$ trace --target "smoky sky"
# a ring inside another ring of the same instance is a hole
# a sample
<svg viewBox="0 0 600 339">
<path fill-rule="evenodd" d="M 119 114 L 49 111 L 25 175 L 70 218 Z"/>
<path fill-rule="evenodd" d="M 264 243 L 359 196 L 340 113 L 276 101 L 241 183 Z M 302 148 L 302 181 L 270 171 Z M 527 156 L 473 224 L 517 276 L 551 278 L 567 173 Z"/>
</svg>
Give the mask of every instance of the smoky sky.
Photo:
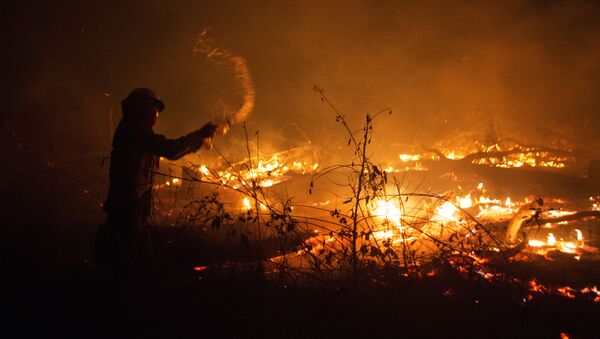
<svg viewBox="0 0 600 339">
<path fill-rule="evenodd" d="M 190 132 L 212 118 L 221 101 L 235 106 L 238 89 L 228 69 L 192 54 L 194 40 L 207 26 L 218 45 L 246 59 L 256 85 L 256 106 L 247 123 L 250 130 L 260 129 L 264 142 L 274 149 L 302 145 L 308 141 L 323 146 L 345 145 L 346 139 L 332 112 L 311 89 L 318 84 L 355 128 L 360 128 L 365 114 L 389 107 L 394 114 L 380 117 L 375 124 L 375 139 L 380 154 L 388 144 L 430 144 L 465 133 L 481 133 L 493 123 L 499 134 L 529 142 L 560 147 L 581 147 L 598 144 L 600 125 L 600 6 L 592 1 L 492 1 L 488 2 L 450 1 L 135 1 L 119 2 L 97 1 L 32 3 L 28 4 L 5 4 L 2 13 L 6 58 L 4 84 L 8 101 L 5 123 L 19 135 L 36 134 L 39 143 L 64 142 L 64 134 L 90 143 L 86 147 L 109 153 L 111 130 L 120 118 L 119 101 L 138 85 L 154 88 L 168 105 L 155 130 L 173 137 Z M 239 126 L 219 142 L 226 147 L 235 147 L 242 136 Z"/>
</svg>

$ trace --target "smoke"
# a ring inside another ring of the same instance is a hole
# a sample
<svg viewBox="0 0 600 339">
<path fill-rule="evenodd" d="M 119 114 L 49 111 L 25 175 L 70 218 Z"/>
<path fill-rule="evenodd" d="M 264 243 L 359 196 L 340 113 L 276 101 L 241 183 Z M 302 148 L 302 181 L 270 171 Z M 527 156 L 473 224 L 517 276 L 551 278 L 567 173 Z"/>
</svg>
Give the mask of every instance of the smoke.
<svg viewBox="0 0 600 339">
<path fill-rule="evenodd" d="M 168 105 L 161 117 L 155 131 L 173 138 L 199 128 L 209 119 L 235 122 L 246 121 L 250 131 L 260 129 L 261 142 L 271 143 L 274 151 L 305 144 L 328 147 L 332 154 L 346 148 L 344 130 L 335 124 L 335 116 L 311 90 L 315 84 L 325 89 L 328 97 L 347 118 L 354 130 L 360 128 L 365 115 L 389 106 L 394 114 L 377 119 L 372 146 L 376 157 L 393 154 L 390 145 L 432 145 L 440 141 L 494 130 L 496 134 L 531 143 L 560 147 L 599 145 L 600 105 L 600 5 L 593 1 L 497 1 L 441 3 L 437 1 L 406 2 L 357 0 L 347 1 L 266 1 L 172 2 L 135 0 L 122 3 L 68 1 L 41 7 L 24 5 L 5 15 L 7 48 L 6 83 L 10 119 L 18 129 L 39 130 L 40 139 L 47 140 L 50 133 L 106 142 L 108 113 L 114 107 L 115 124 L 119 115 L 119 102 L 133 87 L 152 87 Z M 244 138 L 239 128 L 233 128 L 228 136 L 217 140 L 222 149 L 235 149 Z M 109 153 L 110 144 L 99 151 Z"/>
<path fill-rule="evenodd" d="M 246 60 L 242 57 L 236 55 L 229 50 L 218 47 L 215 41 L 209 34 L 209 28 L 200 33 L 193 50 L 195 54 L 203 55 L 208 59 L 213 61 L 220 65 L 224 65 L 230 69 L 234 75 L 236 81 L 239 85 L 242 91 L 243 102 L 241 106 L 237 111 L 232 109 L 225 103 L 223 103 L 223 110 L 215 114 L 214 121 L 218 123 L 235 124 L 240 123 L 246 120 L 254 108 L 255 96 L 255 87 Z"/>
</svg>

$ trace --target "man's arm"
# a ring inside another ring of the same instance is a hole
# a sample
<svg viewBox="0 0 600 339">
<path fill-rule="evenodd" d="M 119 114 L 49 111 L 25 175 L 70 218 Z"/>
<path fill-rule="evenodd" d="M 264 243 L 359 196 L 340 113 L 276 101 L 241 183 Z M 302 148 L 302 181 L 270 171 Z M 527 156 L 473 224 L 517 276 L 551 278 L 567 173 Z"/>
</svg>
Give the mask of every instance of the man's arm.
<svg viewBox="0 0 600 339">
<path fill-rule="evenodd" d="M 152 134 L 144 141 L 144 145 L 152 154 L 164 157 L 171 160 L 176 160 L 187 154 L 197 151 L 202 146 L 206 139 L 212 138 L 215 133 L 216 127 L 213 123 L 208 123 L 200 129 L 185 136 L 175 139 L 167 139 L 164 135 Z"/>
</svg>

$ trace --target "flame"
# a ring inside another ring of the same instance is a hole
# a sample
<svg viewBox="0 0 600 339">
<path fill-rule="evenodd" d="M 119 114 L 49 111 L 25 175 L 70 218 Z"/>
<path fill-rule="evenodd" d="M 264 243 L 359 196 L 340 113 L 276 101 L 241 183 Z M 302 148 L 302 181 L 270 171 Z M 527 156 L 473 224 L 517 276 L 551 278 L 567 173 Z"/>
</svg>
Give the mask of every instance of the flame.
<svg viewBox="0 0 600 339">
<path fill-rule="evenodd" d="M 583 243 L 583 237 L 582 232 L 578 229 L 573 230 L 576 232 L 577 241 L 581 243 Z"/>
<path fill-rule="evenodd" d="M 528 241 L 528 246 L 536 248 L 535 253 L 542 255 L 544 255 L 550 250 L 557 250 L 564 253 L 573 254 L 580 254 L 584 248 L 584 241 L 582 232 L 578 229 L 574 230 L 577 242 L 565 241 L 563 239 L 557 240 L 553 233 L 548 233 L 546 241 L 534 239 Z M 580 260 L 580 255 L 573 256 L 577 260 Z"/>
<path fill-rule="evenodd" d="M 452 202 L 446 201 L 435 210 L 435 214 L 432 218 L 432 221 L 443 222 L 458 221 L 454 214 L 459 210 Z"/>
<path fill-rule="evenodd" d="M 374 204 L 375 206 L 371 209 L 371 213 L 379 219 L 382 220 L 388 220 L 392 222 L 395 226 L 400 227 L 401 225 L 401 210 L 397 201 L 388 200 L 390 201 L 383 200 L 377 199 Z"/>
<path fill-rule="evenodd" d="M 373 232 L 373 236 L 378 240 L 392 239 L 394 237 L 394 233 L 393 230 L 383 230 L 381 231 L 377 231 Z"/>
<path fill-rule="evenodd" d="M 367 207 L 371 215 L 378 223 L 372 230 L 372 238 L 365 241 L 386 240 L 385 245 L 407 244 L 408 239 L 415 240 L 436 237 L 439 229 L 439 237 L 446 236 L 447 232 L 457 234 L 465 239 L 473 234 L 469 218 L 462 218 L 463 213 L 460 209 L 468 209 L 467 213 L 478 212 L 475 218 L 486 218 L 485 225 L 517 216 L 519 211 L 532 209 L 527 205 L 533 203 L 532 199 L 504 196 L 494 196 L 486 188 L 483 182 L 478 182 L 476 189 L 464 190 L 461 186 L 456 189 L 460 194 L 447 201 L 432 199 L 426 202 L 426 207 L 420 215 L 418 232 L 409 235 L 405 233 L 414 222 L 412 216 L 404 216 L 401 202 L 396 199 L 373 199 Z M 197 166 L 197 172 L 206 180 L 229 185 L 234 188 L 238 185 L 259 185 L 263 187 L 269 187 L 286 180 L 286 175 L 293 173 L 305 174 L 315 172 L 320 164 L 303 161 L 289 161 L 279 152 L 268 159 L 252 160 L 252 166 L 248 166 L 248 162 L 238 163 L 221 170 L 210 170 L 204 165 Z M 577 259 L 585 254 L 583 233 L 578 228 L 567 237 L 556 228 L 556 222 L 551 224 L 554 233 L 547 233 L 547 230 L 541 230 L 542 235 L 540 239 L 532 239 L 528 240 L 529 250 L 525 254 L 535 253 L 545 255 L 551 250 L 571 254 Z M 544 199 L 547 204 L 540 219 L 565 217 L 576 212 L 547 208 L 554 203 L 565 203 L 555 199 Z M 540 165 L 540 160 L 517 159 L 505 160 L 499 159 L 491 164 L 496 167 L 509 166 L 514 167 Z M 324 235 L 316 234 L 313 239 L 315 243 L 310 247 L 310 251 L 316 254 L 328 243 L 341 241 L 336 235 Z M 428 158 L 424 155 L 399 154 L 399 159 L 403 162 L 417 162 Z M 244 197 L 241 200 L 241 212 L 250 211 L 257 207 L 252 198 Z M 459 159 L 469 152 L 456 151 L 443 152 L 450 159 Z M 309 202 L 314 206 L 324 206 L 338 204 L 335 200 L 320 202 Z M 476 272 L 487 279 L 492 279 L 495 274 L 482 269 Z M 576 293 L 566 288 L 554 292 L 569 295 Z M 172 179 L 164 185 L 179 185 L 182 181 L 177 179 Z M 389 173 L 397 171 L 392 165 L 384 169 Z M 259 210 L 267 207 L 258 201 Z M 525 225 L 524 230 L 533 229 L 531 225 Z M 596 197 L 590 197 L 590 202 L 597 202 Z M 535 285 L 538 290 L 544 287 Z M 409 251 L 415 249 L 408 246 Z M 480 257 L 477 262 L 484 261 Z M 409 246 L 415 246 L 412 241 Z"/>
<path fill-rule="evenodd" d="M 198 169 L 198 171 L 206 176 L 210 175 L 210 171 L 208 169 L 205 165 L 201 165 Z"/>
<path fill-rule="evenodd" d="M 540 284 L 535 280 L 532 280 L 529 282 L 530 286 L 530 290 L 534 292 L 543 293 L 547 293 L 547 291 L 548 289 L 544 286 Z"/>
<path fill-rule="evenodd" d="M 252 210 L 252 206 L 250 200 L 246 197 L 244 197 L 242 201 L 242 206 L 243 210 L 248 211 Z"/>
<path fill-rule="evenodd" d="M 402 162 L 418 161 L 421 159 L 421 155 L 409 154 L 400 154 L 399 157 Z"/>
<path fill-rule="evenodd" d="M 555 246 L 556 244 L 556 240 L 555 236 L 551 233 L 549 233 L 547 237 L 547 244 L 550 246 Z"/>
<path fill-rule="evenodd" d="M 566 286 L 565 287 L 557 288 L 557 290 L 558 294 L 559 294 L 566 297 L 574 299 L 576 296 L 577 291 L 570 287 Z"/>
<path fill-rule="evenodd" d="M 480 211 L 475 218 L 490 219 L 506 219 L 511 217 L 516 211 L 515 209 L 509 207 L 505 207 L 497 205 L 492 205 L 488 207 L 484 207 L 480 206 Z"/>
<path fill-rule="evenodd" d="M 267 160 L 260 160 L 251 168 L 247 168 L 246 164 L 240 165 L 233 165 L 224 170 L 216 171 L 209 170 L 207 166 L 202 163 L 196 170 L 203 175 L 203 180 L 224 185 L 229 185 L 235 189 L 239 188 L 243 185 L 248 185 L 251 181 L 262 187 L 271 187 L 290 178 L 285 175 L 290 172 L 302 174 L 312 173 L 318 169 L 319 164 L 299 161 L 295 161 L 289 164 L 281 160 L 281 155 L 277 153 Z"/>
<path fill-rule="evenodd" d="M 556 218 L 571 215 L 576 213 L 575 211 L 571 211 L 555 210 L 551 210 L 544 212 L 544 217 L 549 218 Z"/>
<path fill-rule="evenodd" d="M 565 253 L 569 253 L 573 254 L 577 253 L 577 247 L 574 243 L 568 242 L 561 244 L 560 248 L 561 252 Z"/>
<path fill-rule="evenodd" d="M 462 208 L 468 208 L 472 206 L 473 206 L 473 202 L 469 193 L 464 198 L 458 197 L 458 205 Z"/>
<path fill-rule="evenodd" d="M 572 299 L 581 296 L 586 296 L 598 304 L 600 301 L 600 292 L 596 286 L 592 286 L 586 287 L 582 289 L 577 289 L 569 286 L 555 287 L 547 287 L 533 279 L 534 280 L 529 281 L 530 291 L 541 294 L 553 294 L 558 295 Z M 530 295 L 527 299 L 530 300 L 534 297 Z"/>
<path fill-rule="evenodd" d="M 451 148 L 443 147 L 437 152 L 426 152 L 422 154 L 400 154 L 399 157 L 402 162 L 415 162 L 423 159 L 440 160 L 439 152 L 448 159 L 453 160 L 459 160 L 464 158 L 470 154 L 482 155 L 474 158 L 471 163 L 478 165 L 484 165 L 492 167 L 505 168 L 518 168 L 526 166 L 531 167 L 564 168 L 568 163 L 573 161 L 574 157 L 555 155 L 547 151 L 542 151 L 533 147 L 523 146 L 513 142 L 500 142 L 492 144 L 487 144 L 477 141 L 475 141 L 465 147 Z M 486 153 L 490 153 L 489 157 L 485 156 Z"/>
<path fill-rule="evenodd" d="M 497 199 L 493 199 L 488 197 L 482 196 L 479 199 L 479 204 L 492 204 L 499 205 L 501 204 L 501 200 Z"/>
<path fill-rule="evenodd" d="M 534 247 L 542 247 L 546 245 L 547 244 L 543 241 L 537 240 L 529 240 L 528 243 L 529 246 Z"/>
</svg>

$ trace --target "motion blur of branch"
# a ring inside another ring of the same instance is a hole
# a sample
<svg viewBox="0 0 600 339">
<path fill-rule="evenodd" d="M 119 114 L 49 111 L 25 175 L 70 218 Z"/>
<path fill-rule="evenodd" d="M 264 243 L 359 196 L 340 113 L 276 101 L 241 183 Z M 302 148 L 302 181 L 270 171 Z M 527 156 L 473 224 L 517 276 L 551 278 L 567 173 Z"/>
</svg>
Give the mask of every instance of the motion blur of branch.
<svg viewBox="0 0 600 339">
<path fill-rule="evenodd" d="M 246 60 L 242 57 L 235 54 L 229 50 L 219 47 L 214 39 L 210 36 L 210 28 L 206 28 L 203 32 L 200 33 L 193 49 L 194 54 L 204 56 L 209 60 L 228 68 L 233 72 L 236 82 L 240 85 L 243 102 L 240 108 L 236 110 L 228 107 L 224 107 L 223 111 L 217 113 L 214 117 L 214 122 L 221 126 L 223 126 L 221 132 L 226 134 L 229 125 L 241 123 L 246 120 L 254 108 L 255 98 L 255 87 Z"/>
</svg>

